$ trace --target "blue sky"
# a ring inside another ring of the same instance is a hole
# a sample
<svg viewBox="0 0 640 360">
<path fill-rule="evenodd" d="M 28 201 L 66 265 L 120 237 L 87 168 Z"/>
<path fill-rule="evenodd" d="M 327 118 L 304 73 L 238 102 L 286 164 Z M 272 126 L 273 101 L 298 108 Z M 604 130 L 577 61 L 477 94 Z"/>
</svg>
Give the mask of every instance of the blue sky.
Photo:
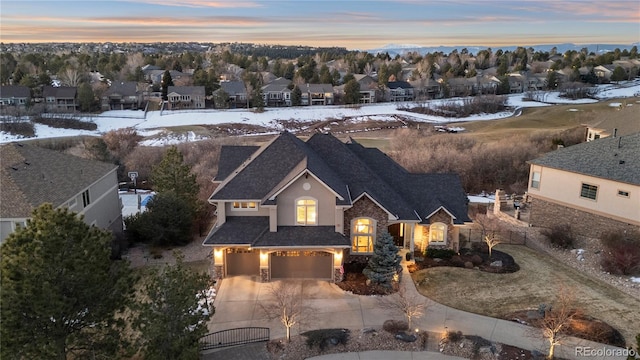
<svg viewBox="0 0 640 360">
<path fill-rule="evenodd" d="M 160 41 L 233 42 L 320 46 L 342 46 L 351 49 L 371 49 L 391 43 L 427 46 L 449 45 L 482 46 L 534 45 L 569 42 L 578 44 L 599 43 L 630 44 L 640 41 L 640 0 L 605 1 L 579 0 L 568 1 L 554 0 L 520 1 L 453 0 L 339 1 L 309 0 L 286 1 L 264 0 L 247 1 L 213 0 L 192 0 L 66 1 L 0 0 L 0 42 L 151 42 Z"/>
</svg>

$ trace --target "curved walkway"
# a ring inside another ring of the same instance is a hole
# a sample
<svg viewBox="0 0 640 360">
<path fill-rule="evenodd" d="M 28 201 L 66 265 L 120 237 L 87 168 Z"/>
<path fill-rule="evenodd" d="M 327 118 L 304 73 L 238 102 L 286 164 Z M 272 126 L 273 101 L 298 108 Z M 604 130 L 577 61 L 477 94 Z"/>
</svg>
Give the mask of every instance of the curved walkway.
<svg viewBox="0 0 640 360">
<path fill-rule="evenodd" d="M 325 281 L 299 280 L 296 282 L 314 310 L 314 328 L 342 327 L 352 329 L 381 326 L 384 321 L 391 318 L 402 318 L 403 314 L 381 307 L 378 296 L 360 296 L 345 292 L 334 284 Z M 546 353 L 548 346 L 541 336 L 540 330 L 513 322 L 457 310 L 427 299 L 428 307 L 426 314 L 421 318 L 414 320 L 414 326 L 419 329 L 442 334 L 447 331 L 460 331 L 466 335 L 477 335 L 491 341 Z M 260 309 L 259 302 L 271 300 L 268 288 L 269 284 L 261 283 L 257 277 L 232 277 L 223 280 L 215 300 L 216 312 L 209 324 L 209 332 L 238 327 L 253 326 L 265 326 L 271 328 L 271 338 L 284 337 L 284 329 L 278 320 L 268 320 Z M 577 347 L 596 349 L 595 355 L 603 354 L 606 349 L 620 349 L 577 338 L 568 338 L 564 344 L 556 347 L 556 356 L 568 359 L 585 359 L 575 351 Z M 421 296 L 418 292 L 403 259 L 403 278 L 401 284 L 409 294 Z M 319 357 L 323 360 L 334 359 L 370 359 L 364 357 L 354 358 L 347 354 L 335 354 Z M 589 359 L 617 359 L 617 357 L 600 355 Z M 403 359 L 407 356 L 399 353 L 391 358 Z M 379 352 L 367 352 L 366 355 L 376 356 Z M 294 328 L 292 334 L 301 332 L 300 328 Z M 407 359 L 425 359 L 418 357 L 408 357 Z"/>
</svg>

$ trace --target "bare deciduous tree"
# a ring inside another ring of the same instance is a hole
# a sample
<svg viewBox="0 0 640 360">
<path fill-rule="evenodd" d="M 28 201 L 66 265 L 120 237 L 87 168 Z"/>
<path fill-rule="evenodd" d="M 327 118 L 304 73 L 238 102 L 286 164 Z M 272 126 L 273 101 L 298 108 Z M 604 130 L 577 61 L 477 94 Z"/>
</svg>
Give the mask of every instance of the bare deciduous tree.
<svg viewBox="0 0 640 360">
<path fill-rule="evenodd" d="M 485 235 L 484 238 L 484 242 L 487 244 L 489 253 L 489 259 L 491 259 L 492 255 L 492 248 L 501 243 L 501 240 L 493 234 L 489 235 Z"/>
<path fill-rule="evenodd" d="M 312 315 L 312 309 L 305 304 L 307 299 L 304 294 L 304 287 L 300 291 L 298 285 L 290 281 L 281 281 L 271 284 L 268 288 L 268 293 L 272 296 L 272 300 L 258 303 L 260 307 L 266 316 L 271 320 L 278 319 L 282 323 L 286 330 L 286 341 L 290 341 L 291 332 L 291 328 L 296 325 L 303 325 L 308 321 Z"/>
<path fill-rule="evenodd" d="M 547 359 L 554 359 L 555 346 L 561 344 L 564 339 L 568 336 L 566 330 L 570 325 L 573 319 L 579 314 L 579 310 L 576 310 L 575 290 L 562 286 L 558 290 L 556 299 L 552 305 L 544 309 L 544 317 L 541 319 L 540 324 L 544 338 L 549 342 L 549 349 Z"/>
<path fill-rule="evenodd" d="M 407 292 L 403 286 L 401 286 L 396 294 L 380 298 L 380 303 L 382 307 L 389 309 L 401 311 L 406 318 L 409 329 L 412 329 L 412 320 L 422 317 L 430 306 L 422 296 Z"/>
</svg>

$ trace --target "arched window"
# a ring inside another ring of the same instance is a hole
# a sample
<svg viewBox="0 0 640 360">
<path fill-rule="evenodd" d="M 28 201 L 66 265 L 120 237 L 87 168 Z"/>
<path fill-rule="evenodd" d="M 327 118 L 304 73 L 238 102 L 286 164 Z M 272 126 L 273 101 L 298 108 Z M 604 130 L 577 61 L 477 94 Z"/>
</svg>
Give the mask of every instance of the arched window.
<svg viewBox="0 0 640 360">
<path fill-rule="evenodd" d="M 352 253 L 372 253 L 374 243 L 376 228 L 374 220 L 369 218 L 357 218 L 352 220 L 351 232 L 352 244 Z"/>
<path fill-rule="evenodd" d="M 301 198 L 296 201 L 296 225 L 317 225 L 317 200 L 310 198 Z"/>
<path fill-rule="evenodd" d="M 435 223 L 430 226 L 429 233 L 429 243 L 432 244 L 434 243 L 439 244 L 446 244 L 447 234 L 447 226 L 442 223 Z"/>
</svg>

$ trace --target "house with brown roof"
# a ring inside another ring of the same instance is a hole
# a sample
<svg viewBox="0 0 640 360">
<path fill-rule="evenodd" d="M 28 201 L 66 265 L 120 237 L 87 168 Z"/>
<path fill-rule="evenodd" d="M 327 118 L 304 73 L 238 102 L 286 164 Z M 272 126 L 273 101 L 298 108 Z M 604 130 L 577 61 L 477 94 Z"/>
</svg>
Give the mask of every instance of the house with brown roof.
<svg viewBox="0 0 640 360">
<path fill-rule="evenodd" d="M 0 193 L 0 242 L 17 228 L 26 226 L 26 222 L 34 209 L 44 203 L 51 203 L 54 208 L 65 207 L 84 216 L 84 220 L 87 224 L 110 230 L 115 233 L 122 232 L 123 226 L 120 201 L 118 195 L 117 165 L 85 159 L 51 150 L 21 143 L 8 143 L 0 146 L 0 178 L 2 186 Z"/>
<path fill-rule="evenodd" d="M 570 224 L 574 233 L 594 238 L 611 231 L 640 231 L 640 155 L 640 132 L 626 136 L 613 136 L 562 148 L 530 161 L 530 173 L 528 191 L 531 201 L 529 222 L 532 226 L 543 227 Z"/>
<path fill-rule="evenodd" d="M 342 280 L 344 263 L 366 262 L 372 254 L 378 236 L 387 231 L 392 235 L 396 244 L 411 251 L 431 247 L 459 249 L 459 227 L 470 221 L 467 212 L 467 199 L 458 176 L 453 174 L 420 174 L 410 173 L 378 149 L 364 147 L 353 139 L 345 143 L 329 134 L 316 134 L 304 141 L 285 131 L 264 146 L 223 146 L 220 155 L 218 174 L 213 181 L 219 184 L 208 200 L 216 208 L 217 222 L 202 244 L 212 248 L 215 274 L 220 277 L 240 275 L 260 276 L 262 281 L 286 278 L 314 278 L 338 282 Z"/>
<path fill-rule="evenodd" d="M 70 112 L 76 111 L 78 107 L 77 98 L 77 87 L 65 87 L 43 86 L 43 97 L 46 111 L 53 111 Z"/>
<path fill-rule="evenodd" d="M 31 99 L 30 90 L 28 87 L 19 85 L 9 85 L 5 86 L 0 86 L 0 107 L 5 108 L 10 106 L 20 108 L 25 108 L 29 103 Z"/>
</svg>

